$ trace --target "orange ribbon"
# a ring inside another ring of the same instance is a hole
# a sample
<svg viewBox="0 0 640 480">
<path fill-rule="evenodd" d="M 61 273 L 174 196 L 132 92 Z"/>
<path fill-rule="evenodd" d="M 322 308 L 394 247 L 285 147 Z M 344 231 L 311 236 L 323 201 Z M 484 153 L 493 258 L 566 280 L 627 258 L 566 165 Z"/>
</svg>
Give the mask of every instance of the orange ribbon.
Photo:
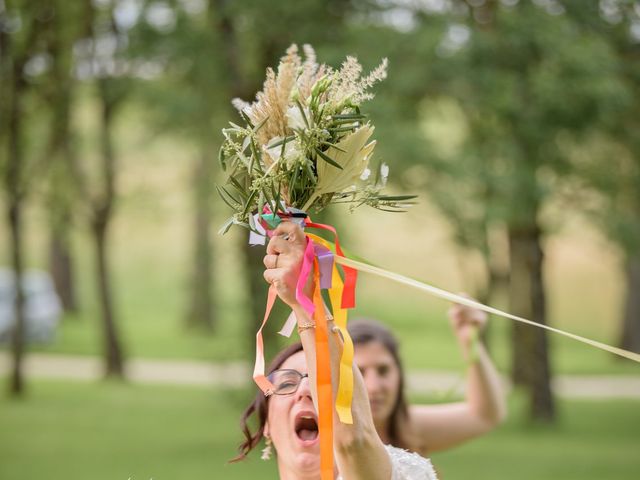
<svg viewBox="0 0 640 480">
<path fill-rule="evenodd" d="M 333 402 L 331 378 L 329 342 L 327 320 L 321 293 L 319 278 L 319 268 L 317 259 L 314 259 L 314 290 L 313 297 L 315 308 L 314 317 L 316 326 L 315 330 L 316 352 L 316 381 L 318 401 L 318 419 L 319 423 L 321 476 L 321 480 L 333 480 L 334 476 L 333 455 Z"/>
<path fill-rule="evenodd" d="M 277 297 L 277 291 L 275 287 L 271 285 L 268 292 L 267 302 L 263 321 L 256 334 L 256 353 L 253 376 L 254 381 L 267 397 L 275 390 L 274 386 L 265 375 L 265 370 L 264 349 L 262 332 L 267 321 L 274 304 Z"/>
</svg>

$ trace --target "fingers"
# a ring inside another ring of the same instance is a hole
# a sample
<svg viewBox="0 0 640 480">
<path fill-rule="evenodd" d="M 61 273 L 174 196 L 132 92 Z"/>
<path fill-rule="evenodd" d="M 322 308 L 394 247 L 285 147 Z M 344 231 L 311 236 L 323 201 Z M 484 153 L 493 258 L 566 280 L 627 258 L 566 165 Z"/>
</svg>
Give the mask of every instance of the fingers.
<svg viewBox="0 0 640 480">
<path fill-rule="evenodd" d="M 274 254 L 267 254 L 263 259 L 264 266 L 268 269 L 274 269 L 278 268 L 278 255 Z"/>
<path fill-rule="evenodd" d="M 277 291 L 279 297 L 287 304 L 293 308 L 293 306 L 296 301 L 296 288 L 295 277 L 291 277 L 291 271 L 286 268 L 268 268 L 263 272 L 263 276 L 266 282 L 273 286 Z"/>
<path fill-rule="evenodd" d="M 299 225 L 289 221 L 283 221 L 274 231 L 267 247 L 266 255 L 263 260 L 266 269 L 263 275 L 265 280 L 276 288 L 279 296 L 284 302 L 291 306 L 297 302 L 295 293 L 307 243 L 304 233 Z"/>
<path fill-rule="evenodd" d="M 284 253 L 289 253 L 293 247 L 290 240 L 286 237 L 282 236 L 273 235 L 268 243 L 266 251 L 268 255 L 276 255 Z"/>
<path fill-rule="evenodd" d="M 263 272 L 263 276 L 266 282 L 273 285 L 277 288 L 281 286 L 282 280 L 282 272 L 278 269 L 268 269 Z"/>
<path fill-rule="evenodd" d="M 300 248 L 304 243 L 304 234 L 300 226 L 292 222 L 287 221 L 283 221 L 274 231 L 267 247 L 267 254 L 275 254 L 288 253 L 297 248 Z"/>
<path fill-rule="evenodd" d="M 487 314 L 482 310 L 472 307 L 456 303 L 454 303 L 449 310 L 449 316 L 457 322 L 464 323 L 468 323 L 478 325 L 483 325 L 487 320 Z M 475 300 L 466 293 L 459 293 L 460 296 L 473 300 Z"/>
</svg>

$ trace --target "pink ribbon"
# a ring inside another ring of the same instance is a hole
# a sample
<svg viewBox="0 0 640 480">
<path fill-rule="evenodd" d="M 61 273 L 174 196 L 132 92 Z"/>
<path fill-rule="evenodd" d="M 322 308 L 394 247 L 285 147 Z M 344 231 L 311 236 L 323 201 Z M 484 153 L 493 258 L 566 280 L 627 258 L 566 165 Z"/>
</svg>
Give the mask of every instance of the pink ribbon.
<svg viewBox="0 0 640 480">
<path fill-rule="evenodd" d="M 301 306 L 305 309 L 310 316 L 313 316 L 315 309 L 314 303 L 304 294 L 304 290 L 313 267 L 314 257 L 314 244 L 307 236 L 306 241 L 306 246 L 301 269 L 296 288 L 296 299 Z"/>
</svg>

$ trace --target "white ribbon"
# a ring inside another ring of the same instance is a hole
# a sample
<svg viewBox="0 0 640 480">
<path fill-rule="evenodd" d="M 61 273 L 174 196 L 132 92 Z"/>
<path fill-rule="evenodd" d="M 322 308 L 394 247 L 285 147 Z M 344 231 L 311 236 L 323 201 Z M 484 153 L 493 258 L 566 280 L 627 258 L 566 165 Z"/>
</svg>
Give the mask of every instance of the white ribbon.
<svg viewBox="0 0 640 480">
<path fill-rule="evenodd" d="M 593 340 L 543 324 L 538 323 L 500 310 L 483 304 L 474 300 L 458 295 L 396 273 L 392 272 L 358 261 L 336 255 L 335 260 L 339 264 L 395 281 L 429 293 L 437 297 L 484 311 L 492 314 L 537 327 L 571 338 L 578 341 L 623 357 L 640 363 L 640 354 L 629 351 Z"/>
</svg>

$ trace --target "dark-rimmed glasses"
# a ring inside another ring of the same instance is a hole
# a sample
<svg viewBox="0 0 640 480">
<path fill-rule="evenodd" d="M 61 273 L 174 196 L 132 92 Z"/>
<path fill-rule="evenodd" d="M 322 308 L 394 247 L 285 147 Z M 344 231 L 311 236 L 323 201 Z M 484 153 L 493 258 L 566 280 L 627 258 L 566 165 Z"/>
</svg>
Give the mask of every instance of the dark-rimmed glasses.
<svg viewBox="0 0 640 480">
<path fill-rule="evenodd" d="M 289 395 L 296 392 L 303 378 L 307 378 L 309 377 L 308 373 L 303 374 L 293 369 L 278 369 L 269 374 L 267 378 L 274 385 L 275 389 L 271 394 L 280 395 Z"/>
</svg>

